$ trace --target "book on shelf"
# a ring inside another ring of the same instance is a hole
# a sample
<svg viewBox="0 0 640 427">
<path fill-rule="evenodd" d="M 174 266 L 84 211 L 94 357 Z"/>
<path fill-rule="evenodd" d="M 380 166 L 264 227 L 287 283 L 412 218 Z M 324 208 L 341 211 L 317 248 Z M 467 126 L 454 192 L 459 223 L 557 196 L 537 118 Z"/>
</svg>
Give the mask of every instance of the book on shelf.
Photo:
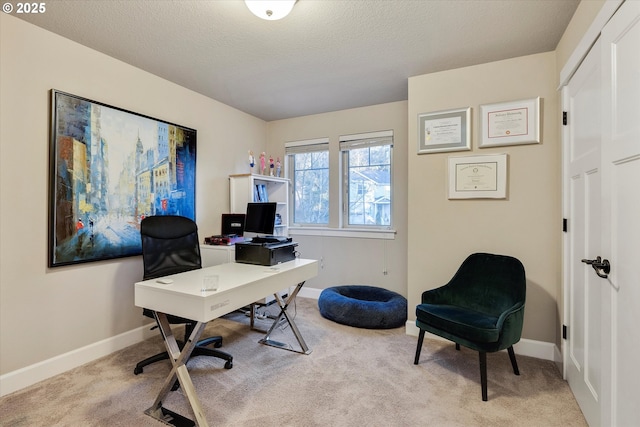
<svg viewBox="0 0 640 427">
<path fill-rule="evenodd" d="M 255 185 L 254 196 L 254 201 L 257 202 L 268 202 L 268 195 L 267 191 L 266 186 L 265 184 L 257 184 Z"/>
</svg>

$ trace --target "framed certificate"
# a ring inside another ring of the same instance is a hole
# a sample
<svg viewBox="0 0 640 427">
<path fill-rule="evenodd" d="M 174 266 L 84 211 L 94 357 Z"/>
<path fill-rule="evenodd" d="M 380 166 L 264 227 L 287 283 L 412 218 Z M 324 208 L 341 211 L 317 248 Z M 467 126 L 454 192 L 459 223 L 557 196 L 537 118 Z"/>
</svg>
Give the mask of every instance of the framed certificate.
<svg viewBox="0 0 640 427">
<path fill-rule="evenodd" d="M 479 148 L 498 146 L 528 144 L 536 144 L 541 142 L 540 133 L 540 97 L 531 99 L 484 105 L 480 105 L 480 137 Z"/>
<path fill-rule="evenodd" d="M 465 157 L 449 157 L 449 199 L 461 199 L 484 198 L 502 199 L 506 198 L 507 173 L 507 154 L 498 154 L 496 155 L 464 156 Z"/>
<path fill-rule="evenodd" d="M 471 150 L 470 122 L 471 108 L 466 108 L 421 114 L 418 117 L 418 154 L 422 154 L 440 152 Z"/>
</svg>

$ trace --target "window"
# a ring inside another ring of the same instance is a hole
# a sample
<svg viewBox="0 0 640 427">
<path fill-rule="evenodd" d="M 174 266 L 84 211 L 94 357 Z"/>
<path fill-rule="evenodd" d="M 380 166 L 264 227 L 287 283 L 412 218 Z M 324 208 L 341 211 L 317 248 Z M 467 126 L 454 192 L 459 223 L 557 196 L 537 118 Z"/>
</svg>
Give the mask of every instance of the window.
<svg viewBox="0 0 640 427">
<path fill-rule="evenodd" d="M 375 233 L 391 230 L 392 224 L 392 165 L 393 131 L 384 131 L 353 135 L 341 136 L 339 140 L 340 158 L 339 170 L 329 170 L 329 138 L 285 143 L 286 167 L 286 175 L 291 181 L 290 224 L 295 227 L 327 227 L 331 224 L 339 224 L 339 228 L 348 233 L 356 233 L 362 231 Z M 339 176 L 340 191 L 332 195 L 333 199 L 334 213 L 340 213 L 340 217 L 331 219 L 329 210 L 330 200 L 329 182 L 331 177 L 336 180 Z M 335 209 L 339 205 L 341 209 Z"/>
<path fill-rule="evenodd" d="M 292 194 L 292 225 L 327 225 L 329 221 L 329 148 L 328 139 L 318 139 L 305 141 L 291 142 L 285 144 L 285 153 L 287 158 L 288 174 L 291 180 Z"/>
<path fill-rule="evenodd" d="M 391 187 L 393 135 L 392 131 L 386 131 L 367 134 L 344 136 L 340 138 L 342 177 L 343 224 L 347 226 L 387 228 L 391 227 L 392 199 Z"/>
</svg>

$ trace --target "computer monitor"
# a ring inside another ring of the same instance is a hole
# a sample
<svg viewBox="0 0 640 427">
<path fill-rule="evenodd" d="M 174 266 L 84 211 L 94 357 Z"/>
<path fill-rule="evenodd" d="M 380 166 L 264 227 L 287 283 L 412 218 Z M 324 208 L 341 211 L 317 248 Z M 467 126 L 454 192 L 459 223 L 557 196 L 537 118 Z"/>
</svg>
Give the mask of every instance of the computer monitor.
<svg viewBox="0 0 640 427">
<path fill-rule="evenodd" d="M 255 233 L 259 235 L 273 235 L 276 213 L 276 208 L 277 204 L 274 202 L 263 202 L 261 203 L 248 203 L 245 219 L 245 231 Z"/>
</svg>

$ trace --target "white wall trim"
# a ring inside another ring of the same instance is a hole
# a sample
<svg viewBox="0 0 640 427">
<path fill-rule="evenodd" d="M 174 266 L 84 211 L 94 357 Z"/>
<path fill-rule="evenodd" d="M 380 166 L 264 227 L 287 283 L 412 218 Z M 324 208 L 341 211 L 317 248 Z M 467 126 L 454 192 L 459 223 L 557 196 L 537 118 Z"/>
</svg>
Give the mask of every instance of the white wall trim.
<svg viewBox="0 0 640 427">
<path fill-rule="evenodd" d="M 343 228 L 313 227 L 309 227 L 289 226 L 289 234 L 292 236 L 311 236 L 334 237 L 346 237 L 361 238 L 382 239 L 391 240 L 395 239 L 396 230 L 371 229 Z"/>
<path fill-rule="evenodd" d="M 69 370 L 75 368 L 152 337 L 158 335 L 158 331 L 151 331 L 152 323 L 135 329 L 71 351 L 0 376 L 0 397 L 14 392 Z M 131 371 L 133 375 L 133 365 Z"/>
<path fill-rule="evenodd" d="M 132 330 L 118 335 L 54 357 L 0 376 L 0 397 L 4 396 L 100 358 L 150 338 L 159 334 L 151 329 L 153 322 Z M 523 355 L 561 363 L 562 359 L 561 353 L 554 344 L 527 339 L 523 339 L 514 346 L 515 353 Z M 318 299 L 323 289 L 302 287 L 298 295 L 305 298 Z M 407 335 L 417 336 L 419 331 L 413 320 L 407 320 L 405 327 Z M 430 334 L 430 338 L 443 339 L 434 335 Z"/>
<path fill-rule="evenodd" d="M 149 324 L 104 340 L 71 351 L 14 371 L 4 374 L 0 376 L 0 397 L 4 396 L 32 385 L 105 356 L 158 335 L 158 331 L 150 330 L 154 323 Z M 318 299 L 322 289 L 308 288 L 303 287 L 299 293 L 300 297 Z M 133 372 L 133 365 L 130 370 Z"/>
<path fill-rule="evenodd" d="M 525 356 L 534 357 L 540 359 L 552 361 L 557 364 L 561 362 L 562 358 L 560 352 L 555 344 L 551 343 L 527 339 L 521 339 L 518 343 L 514 345 L 514 353 Z M 415 320 L 408 320 L 405 325 L 406 335 L 418 336 L 419 332 L 419 328 L 415 324 Z M 436 335 L 430 334 L 427 336 L 432 339 L 436 339 L 446 341 L 445 339 Z"/>
<path fill-rule="evenodd" d="M 587 30 L 562 69 L 560 73 L 560 81 L 559 88 L 565 86 L 569 81 L 584 59 L 599 36 L 602 29 L 620 6 L 624 0 L 606 0 L 606 1 L 590 26 Z"/>
<path fill-rule="evenodd" d="M 385 131 L 381 131 L 355 134 L 340 136 L 339 139 L 340 142 L 349 141 L 361 140 L 366 139 L 372 139 L 390 137 L 394 137 L 393 130 L 387 130 Z"/>
<path fill-rule="evenodd" d="M 320 138 L 304 140 L 294 141 L 285 142 L 284 147 L 285 145 L 285 148 L 301 146 L 311 145 L 324 144 L 328 144 L 329 142 L 329 138 L 327 137 L 323 137 L 325 138 Z"/>
<path fill-rule="evenodd" d="M 562 356 L 560 351 L 556 345 L 552 343 L 528 339 L 521 339 L 518 343 L 514 345 L 514 349 L 515 353 L 526 356 L 552 361 L 560 367 L 562 360 Z M 323 289 L 311 288 L 307 288 L 303 287 L 298 295 L 302 297 L 318 299 Z M 407 335 L 418 336 L 419 330 L 415 324 L 415 320 L 408 320 L 405 324 L 405 330 Z M 429 333 L 429 338 L 443 340 L 443 338 Z"/>
</svg>

